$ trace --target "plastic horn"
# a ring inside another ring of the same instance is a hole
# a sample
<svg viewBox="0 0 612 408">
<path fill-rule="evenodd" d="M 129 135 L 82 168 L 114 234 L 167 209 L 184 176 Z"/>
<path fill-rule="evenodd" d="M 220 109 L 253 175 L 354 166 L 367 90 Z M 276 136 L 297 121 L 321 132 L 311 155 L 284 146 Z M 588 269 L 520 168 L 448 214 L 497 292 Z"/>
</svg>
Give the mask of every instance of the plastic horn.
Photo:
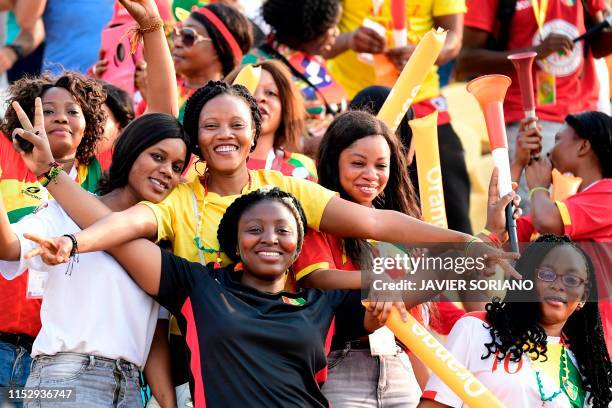
<svg viewBox="0 0 612 408">
<path fill-rule="evenodd" d="M 411 104 L 413 100 L 417 95 L 425 78 L 434 64 L 441 50 L 445 40 L 447 32 L 439 28 L 436 30 L 431 30 L 425 34 L 418 44 L 410 58 L 404 67 L 400 75 L 376 117 L 386 123 L 392 132 L 395 132 L 398 126 Z"/>
<path fill-rule="evenodd" d="M 470 81 L 467 85 L 467 90 L 477 99 L 484 115 L 493 159 L 499 173 L 498 186 L 500 197 L 512 192 L 512 187 L 507 140 L 503 109 L 503 101 L 511 81 L 509 77 L 502 75 L 486 75 Z M 519 253 L 516 224 L 513 216 L 513 205 L 509 204 L 506 208 L 506 222 L 512 250 Z"/>
<path fill-rule="evenodd" d="M 234 80 L 233 85 L 241 85 L 245 86 L 252 95 L 254 94 L 260 81 L 262 67 L 256 67 L 252 64 L 248 64 L 242 68 Z"/>
<path fill-rule="evenodd" d="M 408 314 L 408 322 L 403 322 L 397 310 L 393 307 L 386 324 L 395 335 L 399 339 L 461 399 L 471 408 L 503 408 L 501 402 L 466 368 L 415 319 L 412 315 Z"/>
<path fill-rule="evenodd" d="M 536 118 L 534 92 L 532 74 L 532 67 L 534 59 L 537 54 L 536 52 L 524 52 L 510 55 L 507 57 L 512 63 L 517 73 L 518 80 L 522 101 L 525 118 Z M 532 154 L 532 158 L 536 159 L 540 156 L 536 154 Z M 535 128 L 535 123 L 532 123 L 529 128 Z"/>
<path fill-rule="evenodd" d="M 405 8 L 406 4 L 406 0 L 391 0 L 391 13 L 392 17 L 393 37 L 395 47 L 405 47 L 407 44 L 406 13 L 406 9 Z"/>
<path fill-rule="evenodd" d="M 412 141 L 415 143 L 415 152 L 417 159 L 417 169 L 418 175 L 421 206 L 424 221 L 443 228 L 447 228 L 447 222 L 443 189 L 438 141 L 437 120 L 438 113 L 436 111 L 424 117 L 412 120 L 409 123 L 413 133 Z"/>
</svg>

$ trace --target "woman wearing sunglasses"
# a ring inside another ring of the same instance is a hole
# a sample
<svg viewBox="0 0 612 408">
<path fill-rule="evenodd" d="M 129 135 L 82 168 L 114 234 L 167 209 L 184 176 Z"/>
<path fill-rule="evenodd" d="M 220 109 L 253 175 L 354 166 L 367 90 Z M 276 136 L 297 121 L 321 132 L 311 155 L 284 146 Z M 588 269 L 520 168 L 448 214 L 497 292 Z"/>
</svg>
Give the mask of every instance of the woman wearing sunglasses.
<svg viewBox="0 0 612 408">
<path fill-rule="evenodd" d="M 253 38 L 251 25 L 248 19 L 236 9 L 219 3 L 216 3 L 194 10 L 185 21 L 175 27 L 172 34 L 173 45 L 172 56 L 176 71 L 179 77 L 179 105 L 180 109 L 179 120 L 182 121 L 185 102 L 193 93 L 197 89 L 203 86 L 210 80 L 220 80 L 232 71 L 240 62 L 243 56 L 251 47 L 253 43 Z"/>
<path fill-rule="evenodd" d="M 495 300 L 486 306 L 486 312 L 473 312 L 459 320 L 449 335 L 446 346 L 505 406 L 561 408 L 592 406 L 596 408 L 605 408 L 612 400 L 612 365 L 605 345 L 601 320 L 598 309 L 598 294 L 594 267 L 586 252 L 566 237 L 543 235 L 526 249 L 515 267 L 523 276 L 523 280 L 534 281 L 533 291 L 509 291 L 504 301 Z M 434 374 L 426 387 L 420 407 L 464 407 L 463 402 Z"/>
</svg>

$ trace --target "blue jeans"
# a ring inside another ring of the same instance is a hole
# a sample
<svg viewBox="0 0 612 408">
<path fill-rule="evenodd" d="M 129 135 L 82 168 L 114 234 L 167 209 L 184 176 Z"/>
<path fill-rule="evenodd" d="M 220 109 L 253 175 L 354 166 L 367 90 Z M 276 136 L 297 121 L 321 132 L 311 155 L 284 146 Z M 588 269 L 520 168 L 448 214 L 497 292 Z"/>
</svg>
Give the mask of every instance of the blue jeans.
<svg viewBox="0 0 612 408">
<path fill-rule="evenodd" d="M 29 373 L 32 360 L 28 352 L 25 348 L 8 343 L 0 341 L 0 387 L 13 387 L 24 386 Z M 0 394 L 0 407 L 2 408 L 9 402 L 4 399 L 2 394 Z M 21 403 L 12 403 L 9 406 L 23 407 Z"/>
<path fill-rule="evenodd" d="M 50 401 L 30 400 L 25 402 L 25 407 L 56 407 L 60 408 L 75 407 L 83 408 L 92 407 L 111 407 L 130 408 L 143 406 L 140 388 L 140 372 L 134 364 L 120 360 L 114 360 L 88 355 L 73 353 L 60 353 L 53 356 L 37 356 L 34 360 L 31 371 L 26 384 L 26 388 L 74 388 L 75 398 L 71 401 Z"/>
<path fill-rule="evenodd" d="M 348 346 L 345 350 L 333 351 L 328 355 L 328 378 L 322 388 L 322 392 L 334 408 L 370 408 L 374 407 L 383 408 L 414 408 L 418 405 L 421 394 L 421 390 L 417 382 L 408 356 L 398 347 L 397 355 L 387 356 L 372 356 L 369 349 L 352 349 Z"/>
</svg>

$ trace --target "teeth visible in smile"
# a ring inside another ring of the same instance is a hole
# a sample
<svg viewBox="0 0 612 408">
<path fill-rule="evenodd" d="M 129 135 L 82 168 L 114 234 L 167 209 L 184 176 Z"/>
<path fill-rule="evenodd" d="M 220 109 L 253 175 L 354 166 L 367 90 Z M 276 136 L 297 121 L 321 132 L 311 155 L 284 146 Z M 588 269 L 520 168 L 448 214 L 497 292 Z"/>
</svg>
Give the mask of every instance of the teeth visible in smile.
<svg viewBox="0 0 612 408">
<path fill-rule="evenodd" d="M 373 187 L 359 186 L 358 188 L 362 191 L 369 194 L 375 193 L 376 189 Z"/>
<path fill-rule="evenodd" d="M 277 252 L 265 252 L 261 251 L 263 252 L 259 252 L 259 255 L 267 257 L 277 257 L 281 255 Z"/>
<path fill-rule="evenodd" d="M 167 189 L 167 186 L 159 181 L 159 180 L 151 178 L 150 179 L 152 182 L 153 183 L 165 189 Z"/>
<path fill-rule="evenodd" d="M 229 145 L 221 145 L 223 146 L 219 146 L 214 149 L 217 152 L 225 152 L 234 151 L 238 150 L 237 146 Z"/>
</svg>

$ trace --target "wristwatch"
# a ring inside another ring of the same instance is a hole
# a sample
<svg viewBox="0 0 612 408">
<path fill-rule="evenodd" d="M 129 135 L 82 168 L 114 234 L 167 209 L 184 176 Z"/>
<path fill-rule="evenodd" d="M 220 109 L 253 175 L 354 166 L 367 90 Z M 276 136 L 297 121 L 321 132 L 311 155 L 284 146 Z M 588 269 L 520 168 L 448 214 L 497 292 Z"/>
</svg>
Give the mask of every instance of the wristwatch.
<svg viewBox="0 0 612 408">
<path fill-rule="evenodd" d="M 17 60 L 21 60 L 25 55 L 24 47 L 20 45 L 16 44 L 8 44 L 4 47 L 12 49 L 15 53 L 17 57 Z"/>
</svg>

